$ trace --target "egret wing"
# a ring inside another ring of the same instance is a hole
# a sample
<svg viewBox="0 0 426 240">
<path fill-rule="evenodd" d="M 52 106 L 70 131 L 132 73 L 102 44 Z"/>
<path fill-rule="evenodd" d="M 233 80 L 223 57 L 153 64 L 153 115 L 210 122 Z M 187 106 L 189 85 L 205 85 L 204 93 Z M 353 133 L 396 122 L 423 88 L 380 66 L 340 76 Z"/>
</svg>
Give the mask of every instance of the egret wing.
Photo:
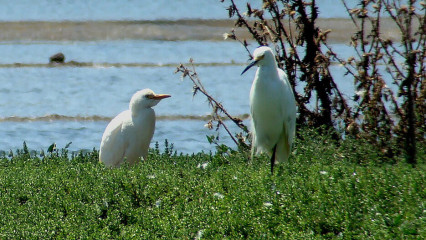
<svg viewBox="0 0 426 240">
<path fill-rule="evenodd" d="M 280 79 L 284 84 L 284 90 L 285 92 L 283 101 L 284 103 L 282 106 L 282 111 L 284 115 L 284 128 L 289 146 L 291 148 L 295 134 L 296 122 L 296 103 L 293 91 L 290 83 L 285 72 L 280 69 L 278 71 Z"/>
</svg>

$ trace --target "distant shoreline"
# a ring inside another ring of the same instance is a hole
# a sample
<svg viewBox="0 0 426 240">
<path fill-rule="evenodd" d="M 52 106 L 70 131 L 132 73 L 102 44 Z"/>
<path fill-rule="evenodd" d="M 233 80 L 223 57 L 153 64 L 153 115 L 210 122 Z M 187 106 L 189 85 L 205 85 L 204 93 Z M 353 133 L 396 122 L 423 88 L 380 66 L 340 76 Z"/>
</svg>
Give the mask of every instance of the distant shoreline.
<svg viewBox="0 0 426 240">
<path fill-rule="evenodd" d="M 198 40 L 203 41 L 224 41 L 223 34 L 234 28 L 234 20 L 158 20 L 154 21 L 63 21 L 59 22 L 43 21 L 0 22 L 0 41 L 89 41 L 112 40 L 122 40 L 126 39 L 145 40 L 180 41 Z M 352 35 L 356 32 L 356 28 L 350 19 L 340 18 L 332 18 L 328 19 L 318 19 L 317 23 L 320 28 L 324 30 L 330 29 L 331 31 L 328 37 L 328 41 L 332 43 L 348 43 Z M 384 18 L 381 23 L 382 37 L 389 38 L 394 41 L 398 41 L 400 33 L 394 22 L 390 19 Z M 240 28 L 235 30 L 238 37 L 244 39 L 251 40 L 251 37 L 245 29 Z M 289 26 L 286 22 L 285 26 Z"/>
</svg>

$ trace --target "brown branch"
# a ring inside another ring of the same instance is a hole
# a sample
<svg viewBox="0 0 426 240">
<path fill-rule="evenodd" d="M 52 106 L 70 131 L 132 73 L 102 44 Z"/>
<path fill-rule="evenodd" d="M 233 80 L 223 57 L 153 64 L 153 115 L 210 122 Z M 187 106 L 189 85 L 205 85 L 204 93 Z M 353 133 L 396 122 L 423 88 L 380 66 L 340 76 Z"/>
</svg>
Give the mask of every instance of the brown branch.
<svg viewBox="0 0 426 240">
<path fill-rule="evenodd" d="M 182 64 L 177 67 L 175 73 L 181 72 L 183 78 L 188 77 L 193 83 L 194 95 L 200 92 L 207 97 L 209 104 L 213 109 L 212 117 L 214 121 L 217 121 L 219 125 L 223 126 L 225 130 L 237 146 L 241 146 L 243 143 L 242 141 L 237 141 L 225 123 L 222 118 L 218 113 L 218 111 L 222 112 L 228 118 L 233 122 L 241 129 L 248 134 L 248 128 L 243 124 L 241 119 L 236 117 L 231 116 L 223 106 L 223 105 L 211 96 L 204 87 L 196 72 L 192 59 L 190 59 L 190 63 L 193 70 L 190 70 Z"/>
</svg>

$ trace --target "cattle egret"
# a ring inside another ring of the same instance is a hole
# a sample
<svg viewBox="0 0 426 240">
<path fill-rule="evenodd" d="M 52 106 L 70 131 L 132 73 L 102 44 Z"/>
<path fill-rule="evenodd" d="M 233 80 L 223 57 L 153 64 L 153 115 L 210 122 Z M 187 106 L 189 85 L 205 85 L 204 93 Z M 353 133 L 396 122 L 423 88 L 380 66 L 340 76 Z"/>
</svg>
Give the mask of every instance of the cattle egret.
<svg viewBox="0 0 426 240">
<path fill-rule="evenodd" d="M 129 110 L 124 111 L 118 115 L 108 124 L 102 137 L 99 155 L 99 161 L 110 167 L 119 167 L 126 159 L 129 165 L 133 165 L 139 161 L 141 156 L 146 159 L 150 142 L 153 136 L 155 128 L 155 113 L 152 107 L 158 104 L 161 99 L 170 97 L 170 95 L 164 94 L 156 94 L 150 89 L 146 89 L 136 92 L 131 98 L 129 106 Z"/>
<path fill-rule="evenodd" d="M 296 104 L 292 88 L 284 71 L 278 68 L 273 52 L 270 47 L 263 46 L 256 49 L 253 54 L 254 60 L 244 70 L 241 75 L 254 65 L 258 66 L 250 93 L 250 104 L 253 142 L 252 158 L 255 152 L 255 148 L 257 154 L 264 152 L 271 155 L 271 172 L 272 174 L 275 162 L 284 162 L 288 160 L 290 154 L 295 133 L 296 113 Z"/>
</svg>

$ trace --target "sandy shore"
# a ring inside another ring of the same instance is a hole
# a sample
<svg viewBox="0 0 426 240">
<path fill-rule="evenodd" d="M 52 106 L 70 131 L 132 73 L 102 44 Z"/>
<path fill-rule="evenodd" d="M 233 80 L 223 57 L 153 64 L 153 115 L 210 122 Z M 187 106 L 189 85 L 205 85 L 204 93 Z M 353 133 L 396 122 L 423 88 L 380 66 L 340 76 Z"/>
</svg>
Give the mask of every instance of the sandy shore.
<svg viewBox="0 0 426 240">
<path fill-rule="evenodd" d="M 109 40 L 133 39 L 150 40 L 169 40 L 173 41 L 192 40 L 206 40 L 219 41 L 223 40 L 223 34 L 230 31 L 234 26 L 234 21 L 230 20 L 181 20 L 177 21 L 100 21 L 78 22 L 64 21 L 66 22 L 0 22 L 0 41 L 86 41 Z M 329 42 L 333 42 L 344 43 L 349 42 L 351 35 L 358 31 L 350 19 L 318 19 L 318 26 L 324 30 L 330 29 L 331 32 L 328 37 Z M 383 37 L 398 41 L 400 33 L 398 29 L 392 20 L 388 19 L 384 19 L 381 24 Z M 251 37 L 247 31 L 241 28 L 236 30 L 237 35 L 250 41 Z"/>
</svg>

